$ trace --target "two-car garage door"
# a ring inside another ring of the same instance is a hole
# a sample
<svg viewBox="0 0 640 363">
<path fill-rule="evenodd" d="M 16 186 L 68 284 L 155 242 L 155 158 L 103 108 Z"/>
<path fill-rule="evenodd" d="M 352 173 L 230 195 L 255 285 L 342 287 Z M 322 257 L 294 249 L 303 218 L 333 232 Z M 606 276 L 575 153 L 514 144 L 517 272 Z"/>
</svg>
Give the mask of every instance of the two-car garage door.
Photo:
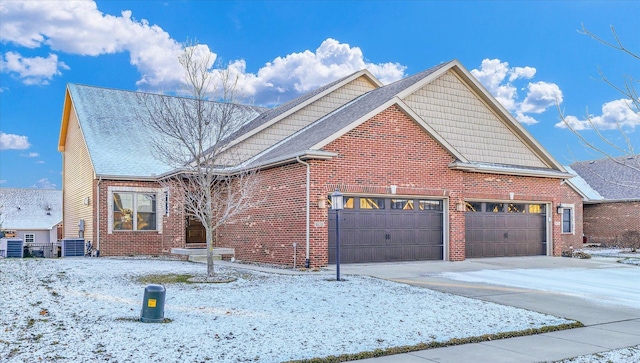
<svg viewBox="0 0 640 363">
<path fill-rule="evenodd" d="M 442 260 L 444 250 L 443 239 L 443 201 L 426 199 L 367 197 L 345 197 L 345 208 L 340 213 L 340 263 L 354 263 L 435 260 Z M 547 255 L 547 234 L 546 229 L 547 209 L 545 204 L 489 202 L 466 202 L 465 223 L 465 258 Z M 336 211 L 329 210 L 329 263 L 336 263 Z"/>
<path fill-rule="evenodd" d="M 390 262 L 396 261 L 439 260 L 443 259 L 443 200 L 437 200 L 402 198 L 360 197 L 345 197 L 345 209 L 340 211 L 340 263 Z M 336 263 L 336 213 L 330 209 L 329 218 L 329 263 Z"/>
</svg>

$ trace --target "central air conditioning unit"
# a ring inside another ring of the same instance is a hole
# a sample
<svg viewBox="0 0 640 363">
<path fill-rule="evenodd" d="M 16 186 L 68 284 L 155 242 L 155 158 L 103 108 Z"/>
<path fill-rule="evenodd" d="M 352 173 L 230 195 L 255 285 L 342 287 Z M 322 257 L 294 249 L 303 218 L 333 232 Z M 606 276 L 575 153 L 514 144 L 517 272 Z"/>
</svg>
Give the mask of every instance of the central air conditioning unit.
<svg viewBox="0 0 640 363">
<path fill-rule="evenodd" d="M 24 246 L 22 239 L 12 238 L 0 238 L 0 253 L 2 257 L 11 258 L 23 258 L 24 254 L 23 246 Z"/>
<path fill-rule="evenodd" d="M 61 245 L 62 245 L 61 252 L 61 257 L 79 257 L 84 256 L 85 252 L 85 243 L 84 239 L 63 239 Z"/>
</svg>

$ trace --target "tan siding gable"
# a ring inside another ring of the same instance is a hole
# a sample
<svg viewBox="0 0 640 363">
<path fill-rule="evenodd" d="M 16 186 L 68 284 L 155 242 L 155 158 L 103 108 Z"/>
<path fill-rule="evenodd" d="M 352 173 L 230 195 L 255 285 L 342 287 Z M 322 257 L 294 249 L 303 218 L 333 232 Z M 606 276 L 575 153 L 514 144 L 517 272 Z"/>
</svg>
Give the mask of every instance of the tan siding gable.
<svg viewBox="0 0 640 363">
<path fill-rule="evenodd" d="M 361 95 L 378 87 L 369 81 L 365 76 L 361 76 L 321 98 L 304 107 L 254 135 L 248 138 L 232 148 L 226 153 L 226 157 L 233 155 L 241 160 L 245 160 L 263 151 L 283 139 L 289 136 Z"/>
<path fill-rule="evenodd" d="M 528 146 L 512 131 L 464 84 L 450 71 L 416 91 L 404 99 L 405 103 L 410 107 L 454 147 L 471 161 L 534 167 L 547 167 Z"/>
<path fill-rule="evenodd" d="M 63 204 L 64 238 L 73 238 L 78 237 L 79 228 L 78 225 L 80 219 L 84 219 L 85 223 L 85 230 L 84 235 L 87 240 L 93 240 L 93 186 L 94 174 L 88 150 L 79 125 L 75 111 L 72 109 L 70 113 L 67 129 L 65 148 L 63 155 Z M 89 205 L 85 205 L 84 200 L 89 196 Z"/>
</svg>

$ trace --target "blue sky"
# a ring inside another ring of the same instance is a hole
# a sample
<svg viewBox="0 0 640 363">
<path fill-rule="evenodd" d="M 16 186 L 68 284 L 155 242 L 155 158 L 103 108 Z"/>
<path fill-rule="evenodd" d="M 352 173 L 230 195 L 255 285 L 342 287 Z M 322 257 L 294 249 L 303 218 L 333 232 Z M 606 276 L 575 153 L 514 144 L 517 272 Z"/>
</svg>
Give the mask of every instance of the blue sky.
<svg viewBox="0 0 640 363">
<path fill-rule="evenodd" d="M 365 67 L 386 84 L 451 59 L 459 59 L 561 164 L 602 157 L 586 149 L 569 129 L 558 127 L 557 99 L 568 120 L 581 129 L 588 113 L 605 135 L 618 144 L 624 144 L 619 130 L 608 130 L 618 122 L 638 152 L 640 115 L 630 111 L 623 96 L 600 79 L 600 70 L 615 84 L 623 85 L 624 75 L 640 78 L 640 62 L 579 33 L 582 25 L 607 40 L 614 41 L 609 26 L 614 26 L 625 46 L 640 53 L 640 1 L 217 1 L 26 1 L 0 0 L 0 187 L 62 188 L 60 155 L 57 146 L 66 83 L 78 83 L 118 89 L 169 92 L 178 88 L 180 74 L 175 55 L 186 40 L 197 40 L 203 50 L 216 55 L 218 67 L 230 67 L 240 75 L 242 87 L 256 105 L 273 106 Z M 582 130 L 586 139 L 598 141 L 593 130 Z"/>
</svg>

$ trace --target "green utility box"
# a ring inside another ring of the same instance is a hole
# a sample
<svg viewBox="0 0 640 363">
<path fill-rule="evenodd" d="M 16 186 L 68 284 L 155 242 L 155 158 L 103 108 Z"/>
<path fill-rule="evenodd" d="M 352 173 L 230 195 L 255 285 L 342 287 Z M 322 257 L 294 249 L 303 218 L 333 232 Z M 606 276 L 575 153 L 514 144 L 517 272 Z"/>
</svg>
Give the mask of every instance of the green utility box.
<svg viewBox="0 0 640 363">
<path fill-rule="evenodd" d="M 150 323 L 162 323 L 164 319 L 164 307 L 166 291 L 163 285 L 149 285 L 145 288 L 140 319 L 141 322 Z"/>
</svg>

